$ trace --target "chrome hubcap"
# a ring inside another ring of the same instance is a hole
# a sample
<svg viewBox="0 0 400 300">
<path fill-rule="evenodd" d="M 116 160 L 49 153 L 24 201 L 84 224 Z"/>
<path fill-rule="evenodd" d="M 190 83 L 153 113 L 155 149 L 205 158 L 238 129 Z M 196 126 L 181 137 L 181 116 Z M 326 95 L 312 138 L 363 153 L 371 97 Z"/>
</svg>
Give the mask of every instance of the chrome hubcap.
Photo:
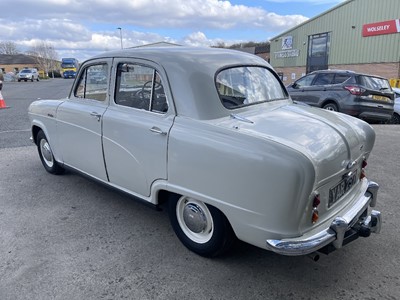
<svg viewBox="0 0 400 300">
<path fill-rule="evenodd" d="M 190 203 L 184 207 L 183 214 L 183 218 L 186 225 L 189 229 L 195 233 L 198 233 L 203 232 L 207 225 L 207 220 L 204 213 L 198 205 L 191 203 Z"/>
<path fill-rule="evenodd" d="M 183 232 L 188 238 L 197 243 L 201 244 L 206 243 L 212 238 L 214 230 L 213 218 L 206 204 L 202 202 L 195 199 L 182 196 L 178 201 L 176 208 L 176 212 L 177 220 Z"/>
<path fill-rule="evenodd" d="M 40 142 L 40 147 L 43 159 L 47 166 L 51 168 L 53 165 L 54 164 L 52 152 L 50 146 L 46 140 L 44 139 L 43 138 Z"/>
</svg>

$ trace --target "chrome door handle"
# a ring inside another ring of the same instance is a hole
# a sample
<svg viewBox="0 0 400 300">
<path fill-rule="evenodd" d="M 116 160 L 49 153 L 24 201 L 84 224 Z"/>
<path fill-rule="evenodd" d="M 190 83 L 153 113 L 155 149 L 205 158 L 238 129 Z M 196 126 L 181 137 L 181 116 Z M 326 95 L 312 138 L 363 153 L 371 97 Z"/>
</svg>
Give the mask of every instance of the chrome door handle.
<svg viewBox="0 0 400 300">
<path fill-rule="evenodd" d="M 154 127 L 150 128 L 150 130 L 151 132 L 163 135 L 167 135 L 167 132 L 162 131 L 160 128 L 157 127 Z"/>
<path fill-rule="evenodd" d="M 101 115 L 95 112 L 91 112 L 93 113 L 90 113 L 90 115 L 96 117 L 98 122 L 99 120 L 100 122 L 101 116 Z"/>
</svg>

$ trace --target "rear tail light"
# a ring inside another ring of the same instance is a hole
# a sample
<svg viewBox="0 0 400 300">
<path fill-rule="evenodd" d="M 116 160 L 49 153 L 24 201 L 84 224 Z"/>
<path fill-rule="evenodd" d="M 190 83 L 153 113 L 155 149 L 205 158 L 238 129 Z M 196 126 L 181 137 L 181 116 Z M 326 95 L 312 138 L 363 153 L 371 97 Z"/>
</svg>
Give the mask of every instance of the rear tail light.
<svg viewBox="0 0 400 300">
<path fill-rule="evenodd" d="M 366 90 L 357 86 L 344 86 L 344 89 L 348 90 L 351 94 L 356 95 L 362 95 Z"/>
<path fill-rule="evenodd" d="M 319 219 L 319 215 L 318 206 L 319 206 L 321 202 L 320 199 L 320 195 L 318 194 L 317 193 L 314 197 L 313 202 L 312 215 L 311 220 L 312 224 L 315 224 L 318 220 Z"/>
<path fill-rule="evenodd" d="M 362 168 L 366 168 L 366 167 L 368 164 L 365 158 L 362 163 Z"/>
<path fill-rule="evenodd" d="M 366 159 L 364 159 L 362 163 L 362 164 L 361 168 L 362 167 L 360 176 L 360 180 L 366 177 L 366 173 L 365 169 L 367 166 L 368 165 Z"/>
</svg>

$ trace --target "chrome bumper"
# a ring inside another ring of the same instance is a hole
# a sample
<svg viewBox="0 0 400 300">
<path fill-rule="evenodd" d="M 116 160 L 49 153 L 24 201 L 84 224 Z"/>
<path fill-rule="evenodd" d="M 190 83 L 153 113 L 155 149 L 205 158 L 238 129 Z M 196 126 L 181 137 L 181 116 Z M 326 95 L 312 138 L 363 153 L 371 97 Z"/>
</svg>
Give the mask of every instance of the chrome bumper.
<svg viewBox="0 0 400 300">
<path fill-rule="evenodd" d="M 299 237 L 279 240 L 269 239 L 266 242 L 266 248 L 271 251 L 284 255 L 294 256 L 299 255 L 306 255 L 319 250 L 329 245 L 334 249 L 338 249 L 349 242 L 361 236 L 365 237 L 369 236 L 371 232 L 375 233 L 379 233 L 381 229 L 381 212 L 372 210 L 370 215 L 367 215 L 368 211 L 368 206 L 374 207 L 376 204 L 379 185 L 374 182 L 369 182 L 367 190 L 364 196 L 360 198 L 350 210 L 343 216 L 335 218 L 331 223 L 330 227 L 308 238 Z"/>
</svg>

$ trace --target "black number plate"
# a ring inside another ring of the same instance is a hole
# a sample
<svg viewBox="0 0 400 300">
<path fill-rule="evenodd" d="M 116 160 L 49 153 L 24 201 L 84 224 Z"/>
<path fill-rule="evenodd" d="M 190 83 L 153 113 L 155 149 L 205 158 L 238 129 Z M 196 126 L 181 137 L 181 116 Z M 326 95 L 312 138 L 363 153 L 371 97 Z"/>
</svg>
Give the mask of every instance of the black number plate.
<svg viewBox="0 0 400 300">
<path fill-rule="evenodd" d="M 335 203 L 345 194 L 349 191 L 356 182 L 357 178 L 357 172 L 355 171 L 354 173 L 341 180 L 337 185 L 329 190 L 329 198 L 328 207 L 330 207 Z"/>
</svg>

